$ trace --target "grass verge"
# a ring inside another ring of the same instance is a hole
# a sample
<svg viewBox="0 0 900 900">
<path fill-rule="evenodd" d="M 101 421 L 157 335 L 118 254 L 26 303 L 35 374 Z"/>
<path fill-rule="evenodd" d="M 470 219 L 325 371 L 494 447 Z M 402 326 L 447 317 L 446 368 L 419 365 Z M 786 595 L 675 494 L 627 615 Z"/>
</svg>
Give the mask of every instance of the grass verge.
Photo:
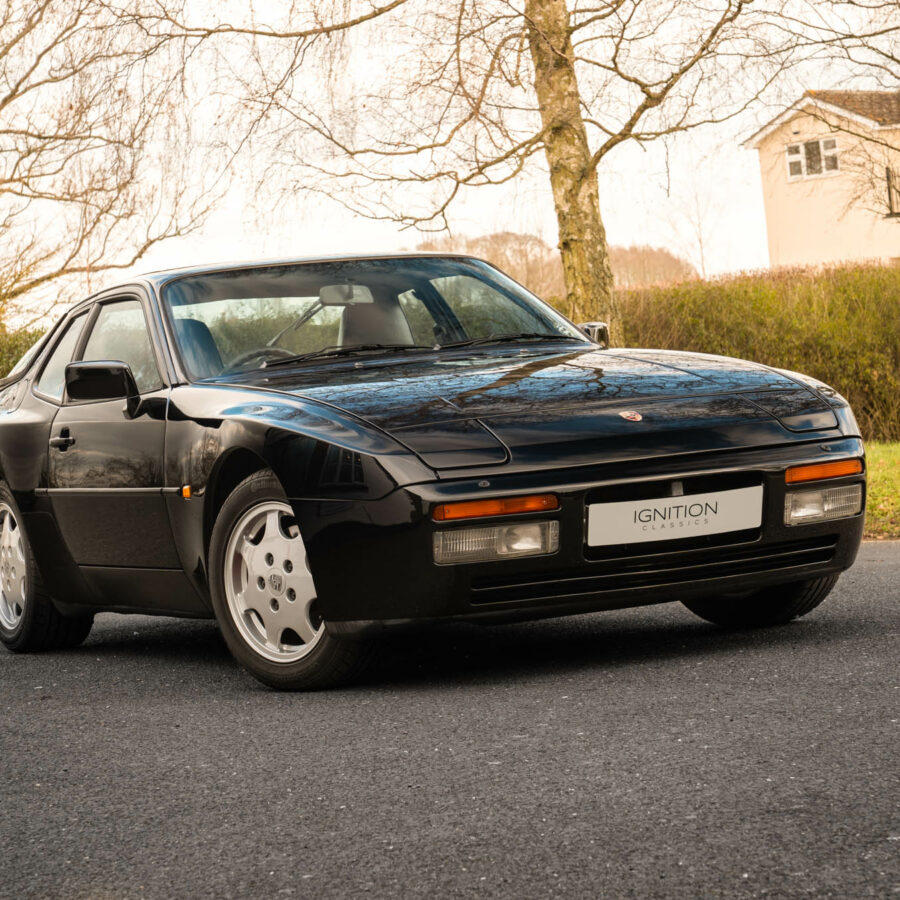
<svg viewBox="0 0 900 900">
<path fill-rule="evenodd" d="M 868 476 L 868 492 L 865 537 L 869 539 L 900 539 L 900 443 L 881 443 L 873 442 L 866 445 Z"/>
</svg>

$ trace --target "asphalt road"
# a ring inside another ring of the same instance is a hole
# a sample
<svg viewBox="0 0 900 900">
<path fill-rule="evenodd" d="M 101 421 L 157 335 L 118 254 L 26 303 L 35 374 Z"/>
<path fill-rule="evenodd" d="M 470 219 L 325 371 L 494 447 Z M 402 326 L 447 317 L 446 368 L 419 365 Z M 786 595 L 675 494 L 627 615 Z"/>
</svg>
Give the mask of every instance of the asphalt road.
<svg viewBox="0 0 900 900">
<path fill-rule="evenodd" d="M 0 890 L 2 898 L 239 897 L 759 897 L 889 897 L 900 893 L 900 543 L 870 544 L 824 606 L 799 623 L 767 632 L 723 634 L 676 605 L 491 629 L 461 627 L 391 645 L 389 657 L 363 686 L 315 695 L 283 695 L 263 689 L 234 667 L 212 623 L 102 615 L 83 649 L 54 655 L 15 656 L 0 650 Z"/>
</svg>

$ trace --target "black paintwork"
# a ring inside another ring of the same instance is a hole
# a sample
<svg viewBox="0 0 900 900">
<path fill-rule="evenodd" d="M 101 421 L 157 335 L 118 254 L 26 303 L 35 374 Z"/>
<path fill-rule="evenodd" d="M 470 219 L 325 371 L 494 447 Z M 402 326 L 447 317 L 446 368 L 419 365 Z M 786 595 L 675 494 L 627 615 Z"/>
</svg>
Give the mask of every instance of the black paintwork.
<svg viewBox="0 0 900 900">
<path fill-rule="evenodd" d="M 47 340 L 28 368 L 0 384 L 0 467 L 20 505 L 42 575 L 62 609 L 91 608 L 210 616 L 206 569 L 210 529 L 223 498 L 243 477 L 263 465 L 274 470 L 297 514 L 317 583 L 321 611 L 334 630 L 348 634 L 394 624 L 455 617 L 489 620 L 540 616 L 665 601 L 685 593 L 720 592 L 837 572 L 852 564 L 862 535 L 863 516 L 790 530 L 782 524 L 786 466 L 864 454 L 856 423 L 845 401 L 824 384 L 748 362 L 705 355 L 643 350 L 601 350 L 594 344 L 493 345 L 420 353 L 333 359 L 191 383 L 181 365 L 160 300 L 161 287 L 184 272 L 156 274 L 88 299 L 69 313 L 68 318 L 111 299 L 136 298 L 143 304 L 163 385 L 139 397 L 115 361 L 69 366 L 70 395 L 62 405 L 38 393 L 33 384 L 56 340 Z M 700 491 L 757 482 L 765 485 L 765 519 L 759 531 L 664 545 L 590 550 L 585 545 L 585 502 L 667 495 L 675 478 Z M 429 509 L 442 501 L 540 491 L 560 495 L 561 547 L 555 556 L 485 564 L 435 567 L 431 540 L 436 526 Z M 801 541 L 833 543 L 831 550 L 789 548 Z M 641 412 L 640 423 L 618 415 L 627 409 Z M 74 357 L 82 353 L 87 327 Z"/>
</svg>

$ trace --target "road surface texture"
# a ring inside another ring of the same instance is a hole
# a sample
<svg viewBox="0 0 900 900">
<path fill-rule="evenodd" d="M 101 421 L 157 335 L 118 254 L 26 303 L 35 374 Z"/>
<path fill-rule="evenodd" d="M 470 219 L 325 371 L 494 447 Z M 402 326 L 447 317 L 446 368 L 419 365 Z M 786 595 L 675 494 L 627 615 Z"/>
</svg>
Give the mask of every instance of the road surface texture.
<svg viewBox="0 0 900 900">
<path fill-rule="evenodd" d="M 821 608 L 801 622 L 766 632 L 723 633 L 675 605 L 488 629 L 459 627 L 390 644 L 388 657 L 362 686 L 314 695 L 277 694 L 261 687 L 234 666 L 213 623 L 103 615 L 85 647 L 56 655 L 15 656 L 0 650 L 0 894 L 3 898 L 554 897 L 900 897 L 900 543 L 864 544 L 860 560 Z"/>
</svg>

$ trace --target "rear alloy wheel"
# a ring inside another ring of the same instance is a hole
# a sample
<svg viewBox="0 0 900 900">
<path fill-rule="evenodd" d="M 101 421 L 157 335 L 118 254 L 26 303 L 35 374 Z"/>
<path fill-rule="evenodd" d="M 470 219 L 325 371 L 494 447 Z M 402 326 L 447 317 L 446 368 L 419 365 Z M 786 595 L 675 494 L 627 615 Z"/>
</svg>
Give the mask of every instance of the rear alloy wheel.
<svg viewBox="0 0 900 900">
<path fill-rule="evenodd" d="M 0 502 L 0 625 L 9 632 L 14 631 L 20 624 L 24 616 L 29 582 L 24 534 L 11 507 L 6 502 Z"/>
<path fill-rule="evenodd" d="M 735 628 L 765 627 L 783 624 L 807 614 L 824 601 L 838 580 L 838 574 L 822 578 L 779 585 L 736 597 L 706 598 L 682 601 L 689 610 L 705 620 L 724 627 Z"/>
<path fill-rule="evenodd" d="M 227 644 L 238 661 L 261 682 L 276 688 L 294 690 L 322 688 L 344 682 L 356 675 L 368 656 L 369 647 L 357 641 L 341 640 L 328 633 L 326 624 L 319 613 L 314 579 L 309 567 L 305 545 L 293 512 L 276 477 L 270 472 L 262 471 L 250 476 L 235 489 L 222 507 L 213 530 L 210 555 L 211 583 L 214 609 Z"/>
<path fill-rule="evenodd" d="M 72 648 L 83 642 L 92 629 L 93 615 L 66 617 L 56 608 L 44 589 L 21 520 L 21 516 L 12 493 L 4 482 L 0 482 L 0 641 L 9 649 L 16 652 L 26 652 Z"/>
</svg>

